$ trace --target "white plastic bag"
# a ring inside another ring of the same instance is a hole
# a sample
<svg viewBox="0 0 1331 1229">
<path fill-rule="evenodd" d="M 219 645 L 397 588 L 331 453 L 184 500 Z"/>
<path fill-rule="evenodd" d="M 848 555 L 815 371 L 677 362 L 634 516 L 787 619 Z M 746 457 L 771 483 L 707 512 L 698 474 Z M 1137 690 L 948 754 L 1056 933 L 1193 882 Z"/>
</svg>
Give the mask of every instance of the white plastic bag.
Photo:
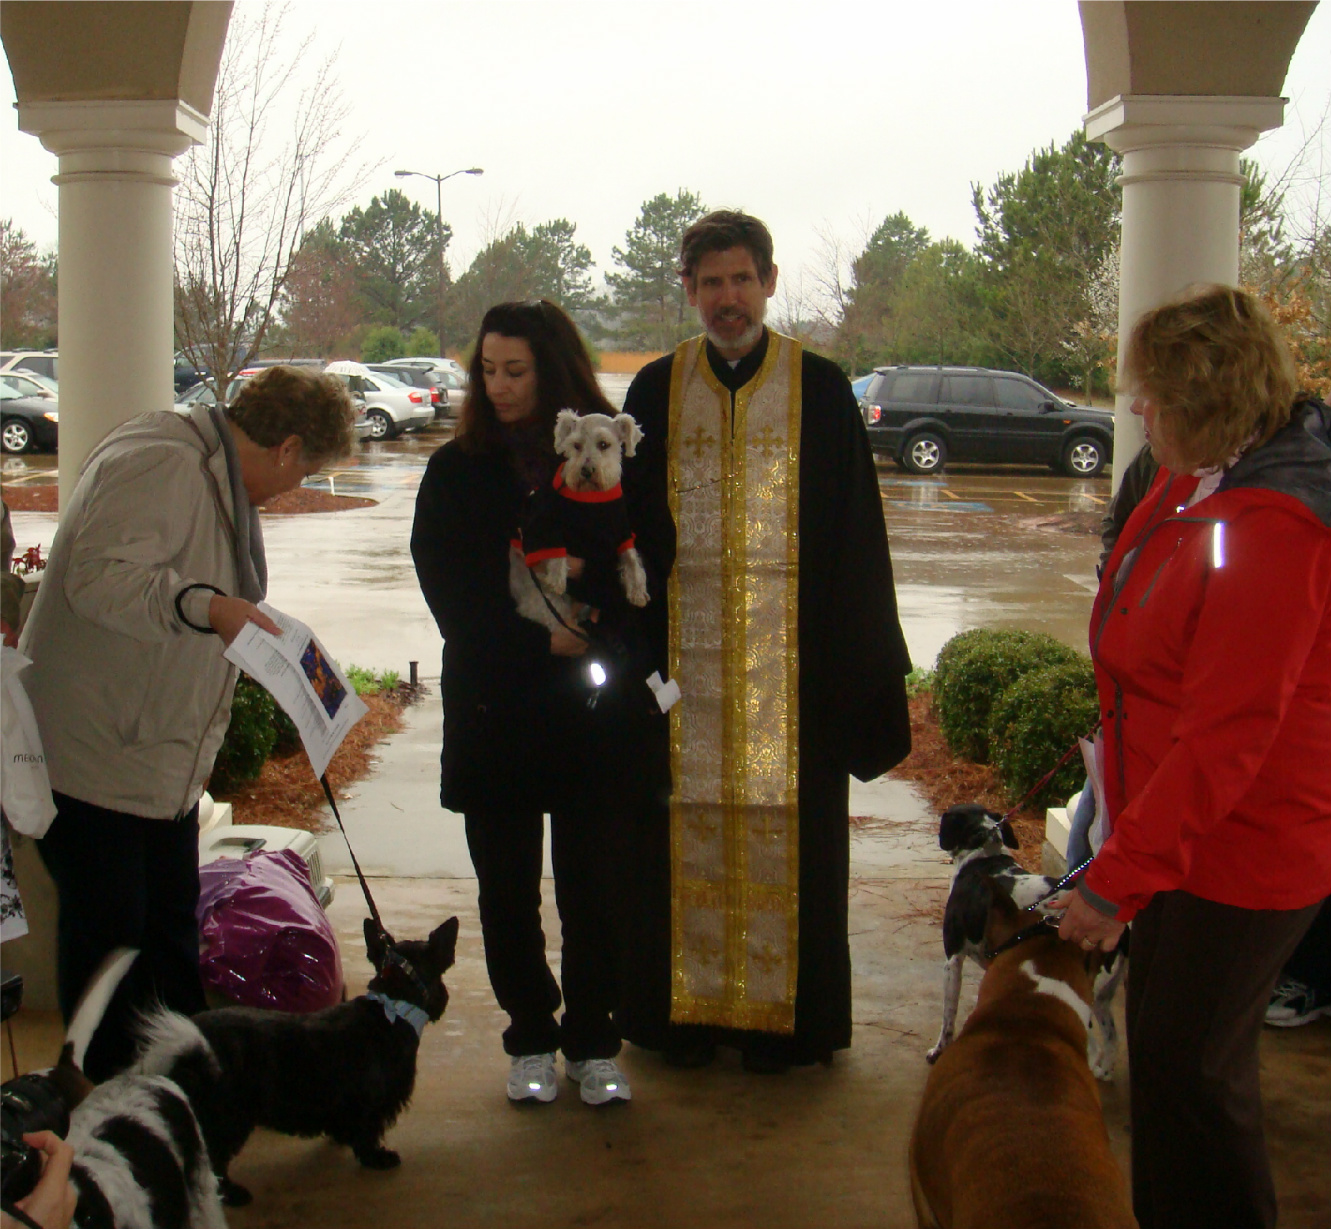
<svg viewBox="0 0 1331 1229">
<path fill-rule="evenodd" d="M 0 694 L 0 745 L 3 749 L 3 769 L 0 773 L 0 804 L 9 823 L 18 832 L 37 839 L 44 835 L 56 813 L 39 732 L 35 716 L 19 676 L 32 663 L 16 649 L 0 645 L 0 676 L 2 683 Z"/>
</svg>

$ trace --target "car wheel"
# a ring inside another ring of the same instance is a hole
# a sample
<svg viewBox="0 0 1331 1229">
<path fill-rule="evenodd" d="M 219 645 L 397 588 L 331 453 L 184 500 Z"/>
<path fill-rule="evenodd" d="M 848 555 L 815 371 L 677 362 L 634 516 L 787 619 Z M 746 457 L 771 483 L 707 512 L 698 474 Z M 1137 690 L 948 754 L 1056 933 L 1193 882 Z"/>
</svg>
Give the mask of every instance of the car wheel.
<svg viewBox="0 0 1331 1229">
<path fill-rule="evenodd" d="M 1071 439 L 1064 448 L 1063 457 L 1063 468 L 1065 473 L 1072 477 L 1083 478 L 1093 477 L 1102 472 L 1107 460 L 1105 447 L 1097 438 L 1082 436 Z"/>
<path fill-rule="evenodd" d="M 5 420 L 0 428 L 0 443 L 5 453 L 24 453 L 32 447 L 33 439 L 31 429 L 26 422 L 17 418 L 10 418 Z"/>
<path fill-rule="evenodd" d="M 922 475 L 936 473 L 942 469 L 947 459 L 946 445 L 942 438 L 930 432 L 922 432 L 912 436 L 907 440 L 902 453 L 902 459 L 906 468 L 911 472 Z"/>
<path fill-rule="evenodd" d="M 371 426 L 370 438 L 377 441 L 381 440 L 392 439 L 396 433 L 394 421 L 384 410 L 374 409 L 368 412 L 367 416 Z"/>
</svg>

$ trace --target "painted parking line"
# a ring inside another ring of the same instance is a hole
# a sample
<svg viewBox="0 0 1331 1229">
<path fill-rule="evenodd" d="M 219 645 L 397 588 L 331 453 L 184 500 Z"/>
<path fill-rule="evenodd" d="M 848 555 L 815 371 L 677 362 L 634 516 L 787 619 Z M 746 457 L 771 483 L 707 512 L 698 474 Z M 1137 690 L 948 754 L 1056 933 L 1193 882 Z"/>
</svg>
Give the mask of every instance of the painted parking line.
<svg viewBox="0 0 1331 1229">
<path fill-rule="evenodd" d="M 957 501 L 949 504 L 925 503 L 896 499 L 887 499 L 883 502 L 890 507 L 919 512 L 941 512 L 945 513 L 962 512 L 993 512 L 993 507 L 986 503 L 960 500 L 958 496 L 951 496 Z"/>
<path fill-rule="evenodd" d="M 1039 503 L 1043 501 L 1019 491 L 1016 491 L 1011 493 L 1020 499 L 1021 499 L 1034 503 Z"/>
</svg>

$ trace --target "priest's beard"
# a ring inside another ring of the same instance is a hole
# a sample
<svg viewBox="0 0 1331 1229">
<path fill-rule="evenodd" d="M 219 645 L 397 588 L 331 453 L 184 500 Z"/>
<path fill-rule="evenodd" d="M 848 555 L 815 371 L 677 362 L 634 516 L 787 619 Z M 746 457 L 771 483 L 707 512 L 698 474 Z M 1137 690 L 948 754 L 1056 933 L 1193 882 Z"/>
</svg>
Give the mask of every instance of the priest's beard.
<svg viewBox="0 0 1331 1229">
<path fill-rule="evenodd" d="M 712 320 L 702 319 L 708 338 L 717 349 L 723 352 L 732 351 L 749 352 L 761 338 L 764 326 L 765 311 L 755 320 L 751 320 L 749 326 L 737 336 L 725 336 L 715 328 L 716 318 Z"/>
</svg>

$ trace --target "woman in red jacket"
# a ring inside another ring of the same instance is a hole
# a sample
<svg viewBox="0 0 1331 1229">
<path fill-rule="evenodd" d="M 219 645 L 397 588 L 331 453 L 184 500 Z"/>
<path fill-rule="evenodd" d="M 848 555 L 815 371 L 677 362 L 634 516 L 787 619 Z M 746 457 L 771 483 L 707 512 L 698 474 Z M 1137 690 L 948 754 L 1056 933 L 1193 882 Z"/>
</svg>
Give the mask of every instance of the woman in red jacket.
<svg viewBox="0 0 1331 1229">
<path fill-rule="evenodd" d="M 1108 562 L 1091 619 L 1091 644 L 1103 719 L 1105 787 L 1112 832 L 1066 905 L 1061 934 L 1087 947 L 1114 948 L 1126 922 L 1134 922 L 1127 1008 L 1132 1098 L 1133 1205 L 1142 1228 L 1274 1226 L 1277 1208 L 1262 1133 L 1257 1040 L 1276 975 L 1331 890 L 1331 413 L 1318 400 L 1296 400 L 1293 361 L 1274 323 L 1254 297 L 1234 289 L 1210 286 L 1145 314 L 1131 333 L 1123 375 L 1161 471 L 1126 525 Z"/>
</svg>

